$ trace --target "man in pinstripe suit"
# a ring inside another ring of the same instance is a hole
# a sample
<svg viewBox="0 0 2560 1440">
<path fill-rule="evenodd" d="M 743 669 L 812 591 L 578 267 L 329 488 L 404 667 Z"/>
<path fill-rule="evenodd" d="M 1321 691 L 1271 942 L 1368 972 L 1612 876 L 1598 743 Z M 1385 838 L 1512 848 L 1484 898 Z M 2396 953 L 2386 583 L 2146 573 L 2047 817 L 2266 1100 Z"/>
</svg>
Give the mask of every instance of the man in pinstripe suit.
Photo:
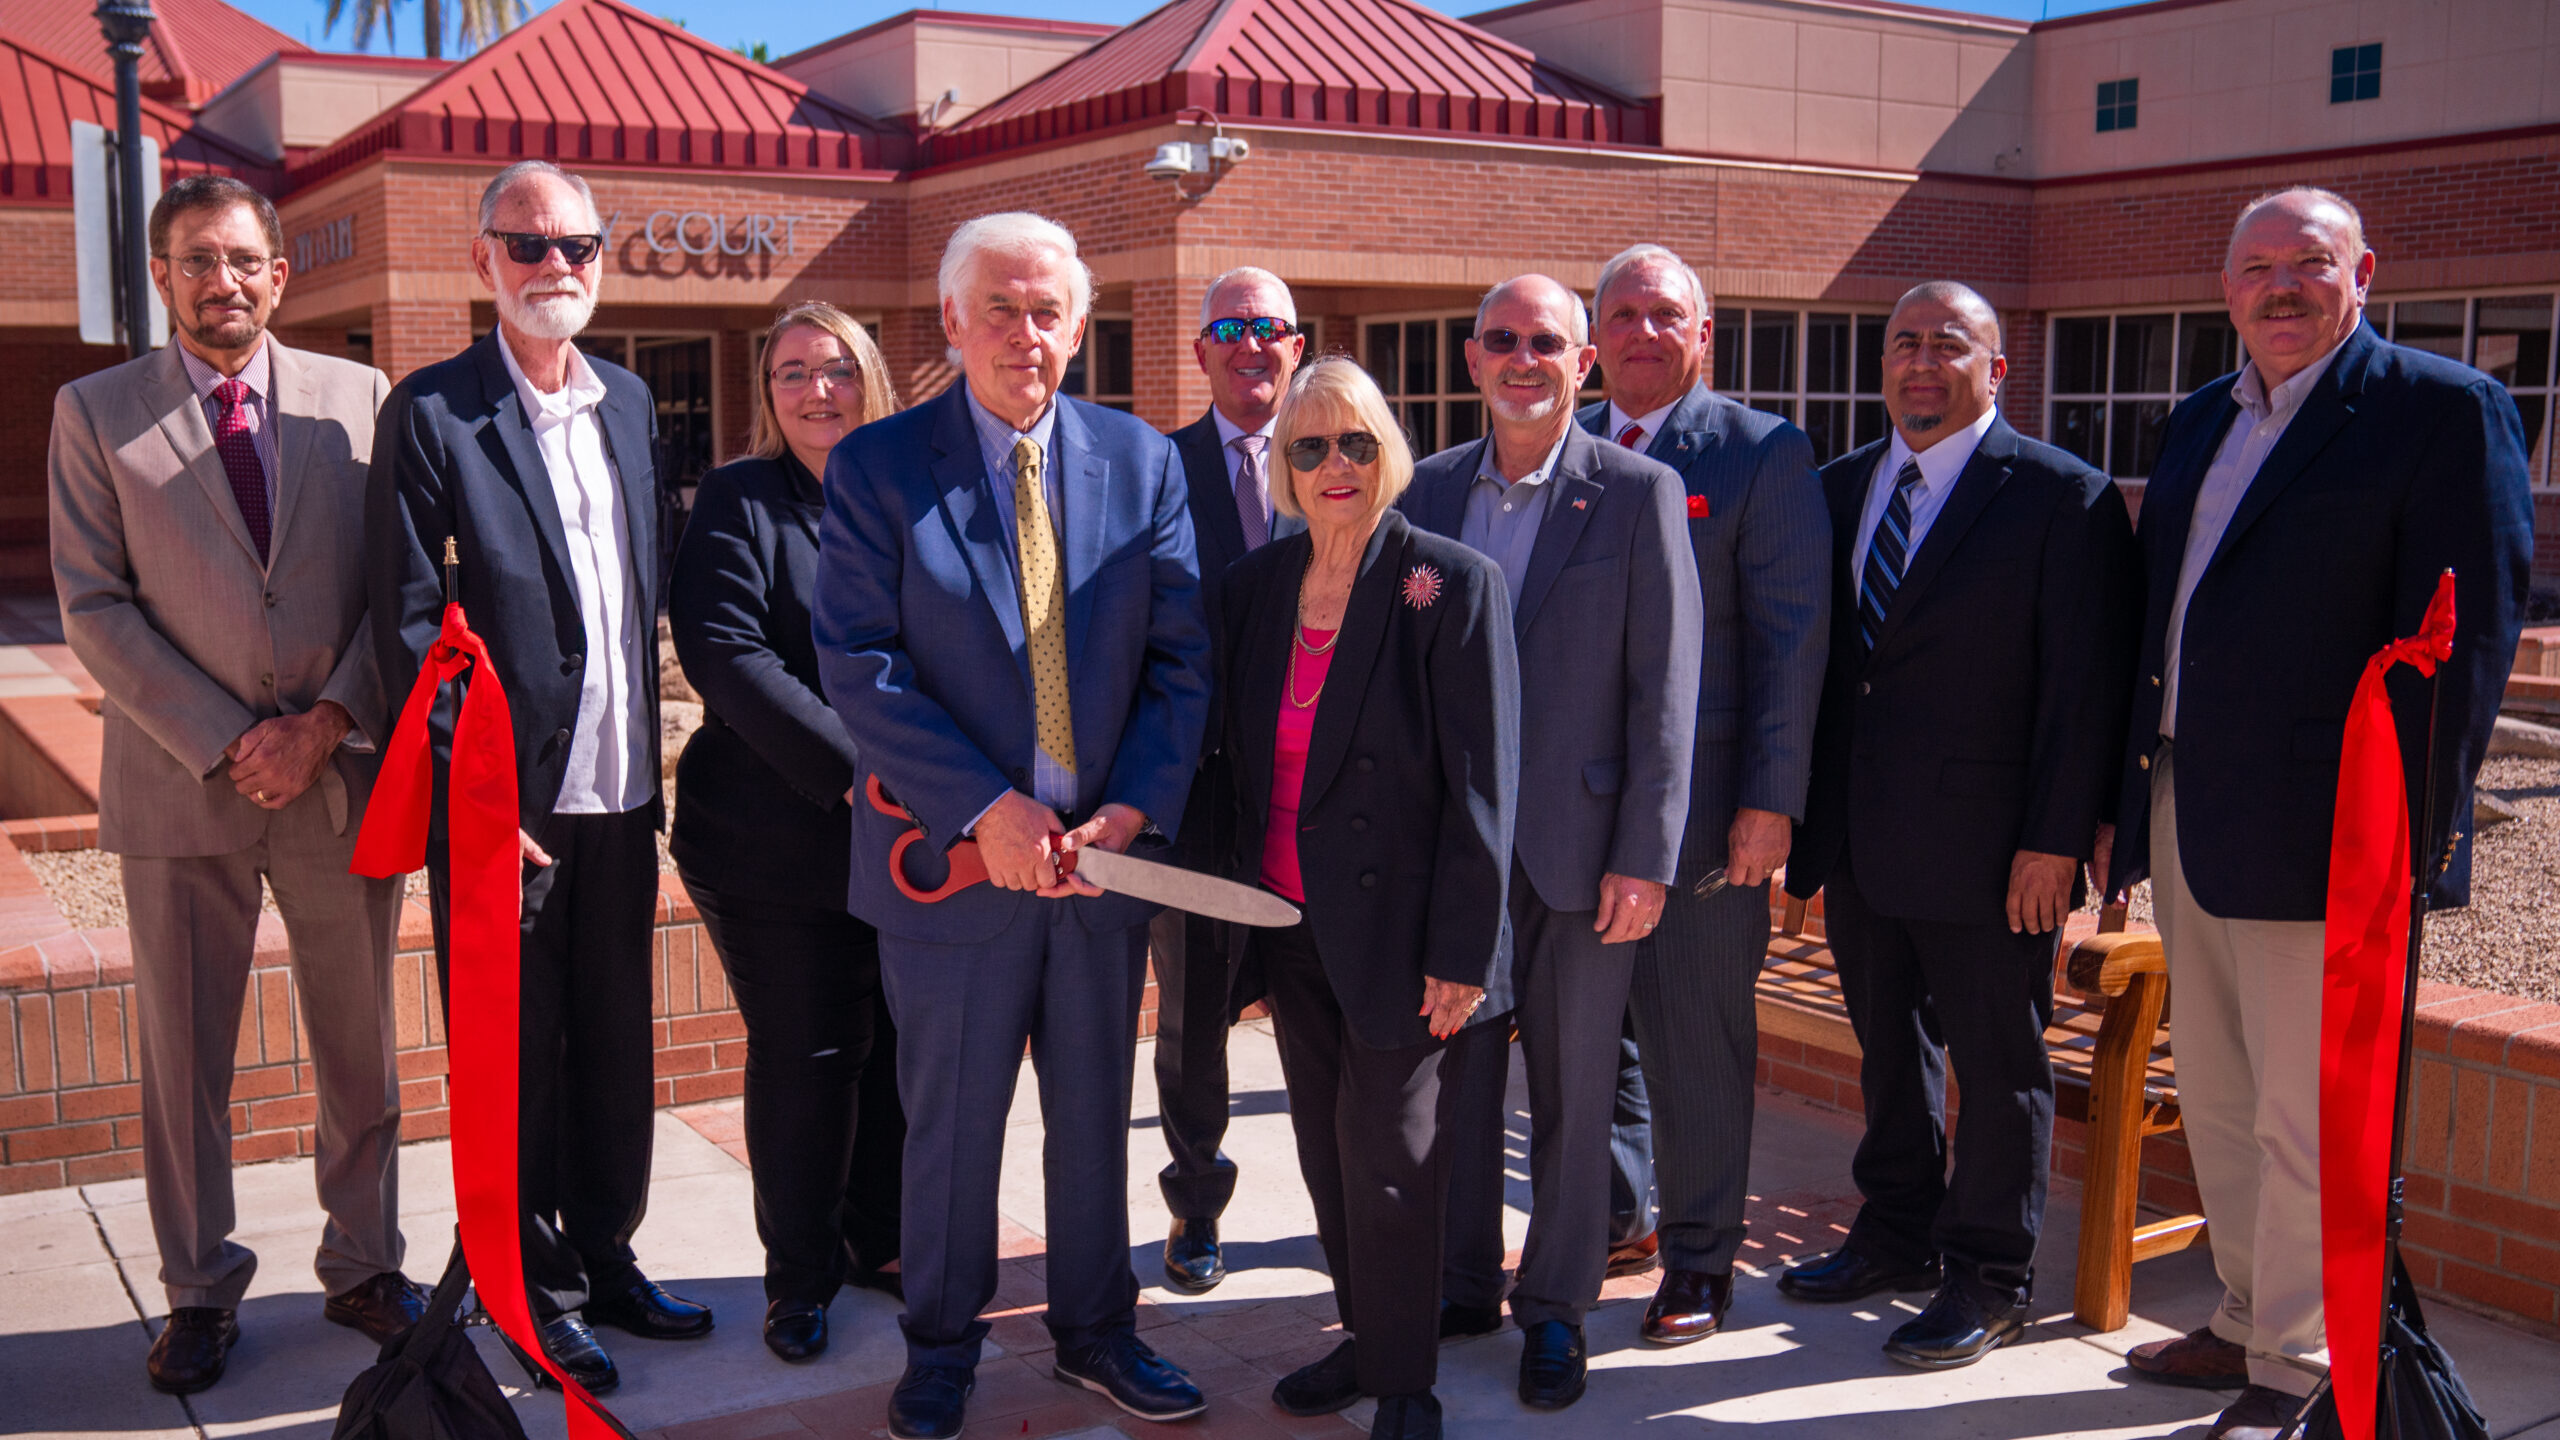
<svg viewBox="0 0 2560 1440">
<path fill-rule="evenodd" d="M 1680 472 L 1704 609 L 1702 666 L 1685 841 L 1658 931 L 1637 944 L 1620 1085 L 1620 1121 L 1612 1138 L 1618 1212 L 1612 1273 L 1641 1273 L 1658 1251 L 1666 1273 L 1642 1325 L 1643 1339 L 1666 1346 L 1700 1340 L 1720 1328 L 1731 1298 L 1732 1263 L 1743 1239 L 1757 1036 L 1753 987 L 1768 938 L 1767 881 L 1786 858 L 1806 794 L 1814 719 L 1827 652 L 1830 523 L 1807 436 L 1793 424 L 1715 395 L 1702 381 L 1713 318 L 1698 275 L 1667 248 L 1646 244 L 1626 249 L 1604 267 L 1594 301 L 1609 399 L 1578 414 L 1582 426 Z M 1648 1222 L 1659 1189 L 1659 1225 Z"/>
</svg>

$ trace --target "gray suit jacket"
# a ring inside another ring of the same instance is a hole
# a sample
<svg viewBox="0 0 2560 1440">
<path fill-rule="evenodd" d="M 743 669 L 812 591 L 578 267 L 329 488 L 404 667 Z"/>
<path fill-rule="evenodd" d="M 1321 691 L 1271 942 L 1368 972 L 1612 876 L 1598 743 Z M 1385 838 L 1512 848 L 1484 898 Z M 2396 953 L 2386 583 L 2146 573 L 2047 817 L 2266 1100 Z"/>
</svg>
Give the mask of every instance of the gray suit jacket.
<svg viewBox="0 0 2560 1440">
<path fill-rule="evenodd" d="M 1665 883 L 1673 881 L 1687 818 L 1701 656 L 1701 602 L 1685 530 L 1684 493 L 1675 471 L 1571 427 L 1567 434 L 1514 618 L 1522 696 L 1520 794 L 1515 853 L 1540 898 L 1555 911 L 1594 910 L 1604 872 Z M 1458 539 L 1466 500 L 1489 439 L 1444 450 L 1421 462 L 1400 506 L 1419 528 Z"/>
<path fill-rule="evenodd" d="M 1828 646 L 1830 521 L 1810 442 L 1802 431 L 1781 417 L 1745 407 L 1698 384 L 1676 404 L 1642 452 L 1679 472 L 1685 486 L 1686 524 L 1703 601 L 1703 652 L 1688 823 L 1677 881 L 1687 885 L 1726 863 L 1729 833 L 1736 808 L 1747 807 L 1803 819 L 1815 721 Z M 1576 417 L 1588 432 L 1606 438 L 1609 405 L 1604 400 Z"/>
<path fill-rule="evenodd" d="M 387 727 L 363 584 L 363 512 L 375 416 L 389 385 L 372 367 L 288 348 L 271 339 L 278 463 L 269 562 L 261 566 L 176 345 L 62 386 L 56 397 L 49 452 L 51 557 L 68 643 L 104 690 L 100 847 L 117 853 L 164 857 L 228 854 L 255 843 L 268 814 L 234 789 L 225 772 L 223 749 L 256 721 L 337 701 L 357 725 L 318 783 L 339 833 L 362 813 Z"/>
</svg>

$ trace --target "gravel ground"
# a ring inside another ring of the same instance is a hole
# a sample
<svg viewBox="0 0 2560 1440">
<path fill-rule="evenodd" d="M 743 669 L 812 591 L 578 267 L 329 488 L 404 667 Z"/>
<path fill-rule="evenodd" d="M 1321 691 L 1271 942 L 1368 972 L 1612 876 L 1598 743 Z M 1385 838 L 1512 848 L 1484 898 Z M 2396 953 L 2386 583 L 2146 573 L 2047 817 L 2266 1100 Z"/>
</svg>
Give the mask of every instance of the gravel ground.
<svg viewBox="0 0 2560 1440">
<path fill-rule="evenodd" d="M 2560 1004 L 2560 760 L 2508 757 L 2492 757 L 2483 765 L 2478 788 L 2498 795 L 2522 813 L 2522 818 L 2478 831 L 2473 846 L 2472 905 L 2428 916 L 2424 952 L 2424 977 Z"/>
</svg>

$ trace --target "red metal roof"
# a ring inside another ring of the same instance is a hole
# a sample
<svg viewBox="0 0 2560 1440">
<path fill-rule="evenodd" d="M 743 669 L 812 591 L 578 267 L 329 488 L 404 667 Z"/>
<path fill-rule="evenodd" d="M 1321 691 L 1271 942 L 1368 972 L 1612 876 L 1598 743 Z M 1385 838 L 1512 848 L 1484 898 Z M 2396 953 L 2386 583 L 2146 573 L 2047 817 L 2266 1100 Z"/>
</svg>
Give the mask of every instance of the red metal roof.
<svg viewBox="0 0 2560 1440">
<path fill-rule="evenodd" d="M 243 73 L 276 52 L 306 52 L 306 46 L 221 0 L 153 0 L 154 24 L 140 67 L 145 96 L 189 109 L 198 108 Z M 92 0 L 9 0 L 0 7 L 0 34 L 25 41 L 102 84 L 112 86 L 113 74 Z"/>
<path fill-rule="evenodd" d="M 70 124 L 77 119 L 113 129 L 116 109 L 113 88 L 19 40 L 0 34 L 0 204 L 68 207 L 72 201 L 69 164 Z M 283 177 L 257 159 L 191 127 L 187 115 L 146 97 L 142 102 L 144 129 L 162 148 L 164 181 L 184 174 L 211 171 L 233 175 L 272 194 Z"/>
<path fill-rule="evenodd" d="M 903 133 L 811 94 L 805 85 L 618 0 L 561 0 L 531 20 L 291 170 L 293 184 L 303 186 L 382 154 L 507 163 L 524 158 L 548 158 L 571 166 L 624 164 L 782 174 L 845 175 L 893 170 L 905 162 Z"/>
<path fill-rule="evenodd" d="M 1187 107 L 1205 107 L 1228 121 L 1259 120 L 1322 128 L 1582 145 L 1655 143 L 1653 107 L 1550 65 L 1511 42 L 1407 0 L 1173 0 L 927 143 L 929 160 L 947 162 L 1168 116 Z"/>
</svg>

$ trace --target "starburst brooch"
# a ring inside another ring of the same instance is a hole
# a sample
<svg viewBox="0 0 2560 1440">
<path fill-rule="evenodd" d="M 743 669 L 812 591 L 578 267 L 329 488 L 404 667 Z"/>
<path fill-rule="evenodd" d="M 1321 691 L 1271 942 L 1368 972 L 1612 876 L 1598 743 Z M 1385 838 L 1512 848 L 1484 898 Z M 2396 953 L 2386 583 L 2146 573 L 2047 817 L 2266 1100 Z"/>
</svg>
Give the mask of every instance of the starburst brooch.
<svg viewBox="0 0 2560 1440">
<path fill-rule="evenodd" d="M 1433 566 L 1423 564 L 1414 566 L 1402 582 L 1402 597 L 1404 602 L 1418 611 L 1431 606 L 1440 595 L 1443 584 L 1442 576 Z"/>
</svg>

